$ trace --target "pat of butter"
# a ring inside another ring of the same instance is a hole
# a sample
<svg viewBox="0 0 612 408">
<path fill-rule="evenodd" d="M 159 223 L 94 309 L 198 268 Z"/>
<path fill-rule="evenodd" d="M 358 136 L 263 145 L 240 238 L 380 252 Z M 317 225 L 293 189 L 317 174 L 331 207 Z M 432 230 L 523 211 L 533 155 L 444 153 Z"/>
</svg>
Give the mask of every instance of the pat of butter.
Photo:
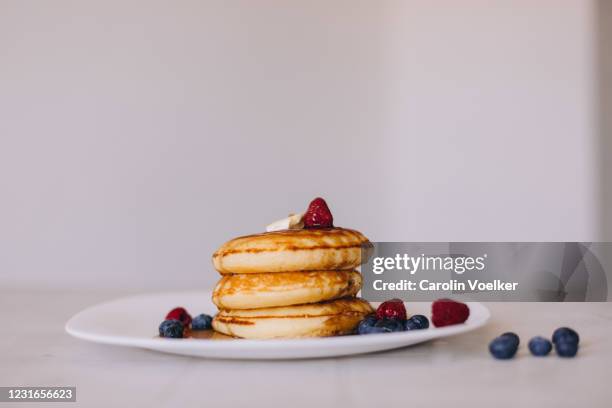
<svg viewBox="0 0 612 408">
<path fill-rule="evenodd" d="M 266 226 L 266 231 L 269 232 L 284 230 L 293 229 L 303 229 L 304 225 L 303 220 L 305 213 L 300 213 L 298 214 L 292 214 L 285 218 L 274 222 Z"/>
</svg>

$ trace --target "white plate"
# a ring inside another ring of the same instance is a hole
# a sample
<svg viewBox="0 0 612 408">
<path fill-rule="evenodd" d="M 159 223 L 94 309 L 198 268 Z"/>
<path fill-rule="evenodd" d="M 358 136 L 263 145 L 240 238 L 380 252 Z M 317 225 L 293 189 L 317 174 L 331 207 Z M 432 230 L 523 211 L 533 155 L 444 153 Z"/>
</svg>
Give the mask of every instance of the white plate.
<svg viewBox="0 0 612 408">
<path fill-rule="evenodd" d="M 446 337 L 473 330 L 485 324 L 491 315 L 486 307 L 476 302 L 469 302 L 470 316 L 466 323 L 458 325 L 406 332 L 305 339 L 248 340 L 240 339 L 223 341 L 200 339 L 166 339 L 157 337 L 158 326 L 168 311 L 177 306 L 183 306 L 193 315 L 204 313 L 213 315 L 217 308 L 211 303 L 211 292 L 176 292 L 133 296 L 100 304 L 86 309 L 73 316 L 66 324 L 66 331 L 74 337 L 99 343 L 144 348 L 169 353 L 202 357 L 237 359 L 288 359 L 311 358 L 340 356 L 388 350 L 407 346 L 438 338 Z M 430 315 L 430 303 L 406 303 L 408 313 Z"/>
</svg>

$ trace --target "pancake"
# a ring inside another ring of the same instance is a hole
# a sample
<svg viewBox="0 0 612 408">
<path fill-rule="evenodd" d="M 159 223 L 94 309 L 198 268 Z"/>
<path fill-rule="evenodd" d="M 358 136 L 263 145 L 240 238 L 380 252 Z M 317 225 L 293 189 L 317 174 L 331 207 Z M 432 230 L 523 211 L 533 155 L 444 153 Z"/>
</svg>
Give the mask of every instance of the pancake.
<svg viewBox="0 0 612 408">
<path fill-rule="evenodd" d="M 324 271 L 290 272 L 251 274 L 235 274 L 223 276 L 216 286 L 213 292 L 213 302 L 221 309 L 249 309 L 284 306 L 320 302 L 350 296 L 355 296 L 361 287 L 362 279 L 359 272 L 353 270 L 349 271 Z"/>
<path fill-rule="evenodd" d="M 321 337 L 348 334 L 352 333 L 364 316 L 374 311 L 367 301 L 355 298 L 348 298 L 313 304 L 270 308 L 239 310 L 220 310 L 213 320 L 213 328 L 217 331 L 230 336 L 249 339 L 293 338 L 310 337 Z"/>
<path fill-rule="evenodd" d="M 305 271 L 328 270 L 351 270 L 367 261 L 367 257 L 362 258 L 362 248 L 368 256 L 373 246 L 364 235 L 355 230 L 338 228 L 328 229 L 304 229 L 275 231 L 241 237 L 229 241 L 221 246 L 213 255 L 213 265 L 221 274 L 240 273 L 259 273 Z"/>
</svg>

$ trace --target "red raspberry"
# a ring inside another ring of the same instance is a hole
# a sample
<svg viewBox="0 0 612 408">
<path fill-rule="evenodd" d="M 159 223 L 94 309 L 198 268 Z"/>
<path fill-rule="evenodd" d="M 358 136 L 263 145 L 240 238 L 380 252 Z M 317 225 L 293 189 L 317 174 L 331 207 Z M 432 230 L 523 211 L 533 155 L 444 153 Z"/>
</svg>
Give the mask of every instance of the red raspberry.
<svg viewBox="0 0 612 408">
<path fill-rule="evenodd" d="M 407 313 L 403 301 L 399 299 L 395 298 L 384 302 L 377 308 L 376 313 L 376 317 L 379 319 L 394 319 L 403 321 L 407 319 Z"/>
<path fill-rule="evenodd" d="M 439 327 L 463 323 L 469 318 L 469 309 L 466 304 L 448 299 L 441 299 L 432 303 L 432 322 L 434 326 Z"/>
<path fill-rule="evenodd" d="M 329 228 L 333 227 L 333 217 L 324 199 L 319 197 L 313 200 L 309 205 L 304 217 L 304 228 Z"/>
<path fill-rule="evenodd" d="M 192 321 L 191 315 L 187 312 L 185 308 L 182 307 L 178 307 L 171 310 L 166 316 L 165 320 L 179 320 L 183 324 L 185 328 L 189 327 Z"/>
</svg>

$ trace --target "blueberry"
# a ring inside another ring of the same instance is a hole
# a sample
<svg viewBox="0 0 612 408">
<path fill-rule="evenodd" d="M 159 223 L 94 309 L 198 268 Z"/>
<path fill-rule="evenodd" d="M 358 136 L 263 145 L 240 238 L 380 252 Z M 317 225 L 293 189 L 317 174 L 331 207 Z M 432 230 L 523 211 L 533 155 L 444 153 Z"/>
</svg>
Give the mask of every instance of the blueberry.
<svg viewBox="0 0 612 408">
<path fill-rule="evenodd" d="M 160 324 L 159 329 L 159 333 L 160 337 L 177 338 L 183 338 L 183 333 L 184 327 L 182 323 L 178 320 L 165 320 Z"/>
<path fill-rule="evenodd" d="M 429 327 L 429 321 L 426 316 L 420 315 L 414 315 L 405 322 L 404 326 L 405 330 L 416 330 L 425 329 Z"/>
<path fill-rule="evenodd" d="M 361 322 L 362 323 L 372 326 L 378 321 L 377 316 L 376 318 L 375 314 L 369 314 L 371 315 L 367 315 Z"/>
<path fill-rule="evenodd" d="M 375 327 L 376 322 L 377 324 L 377 319 L 375 315 L 368 315 L 360 322 L 357 329 L 357 333 L 360 334 L 382 333 L 385 331 L 379 327 Z"/>
<path fill-rule="evenodd" d="M 579 341 L 579 336 L 577 332 L 570 328 L 566 327 L 562 327 L 555 330 L 552 336 L 552 341 L 555 345 L 560 342 L 572 342 L 578 345 Z"/>
<path fill-rule="evenodd" d="M 495 358 L 500 359 L 509 359 L 513 357 L 516 353 L 518 347 L 512 338 L 507 336 L 501 336 L 492 340 L 489 346 L 489 351 Z"/>
<path fill-rule="evenodd" d="M 207 330 L 212 328 L 212 316 L 205 314 L 201 314 L 192 319 L 192 330 Z"/>
<path fill-rule="evenodd" d="M 555 347 L 557 354 L 561 357 L 573 357 L 577 354 L 578 348 L 578 343 L 573 341 L 562 341 L 562 340 L 555 343 Z"/>
<path fill-rule="evenodd" d="M 512 332 L 505 332 L 499 337 L 506 337 L 512 340 L 515 344 L 518 347 L 520 343 L 520 339 L 518 335 L 516 333 Z"/>
<path fill-rule="evenodd" d="M 420 328 L 418 322 L 415 321 L 411 319 L 409 319 L 405 321 L 404 326 L 404 330 L 408 331 L 415 330 L 419 330 Z"/>
<path fill-rule="evenodd" d="M 381 327 L 371 326 L 361 327 L 361 325 L 358 329 L 358 334 L 362 335 L 365 334 L 385 333 L 386 331 Z"/>
<path fill-rule="evenodd" d="M 375 328 L 379 328 L 383 329 L 383 332 L 399 332 L 404 330 L 404 327 L 403 322 L 401 322 L 395 319 L 383 319 L 377 321 L 374 326 Z"/>
<path fill-rule="evenodd" d="M 549 340 L 545 338 L 540 336 L 536 336 L 531 339 L 528 344 L 528 347 L 531 353 L 535 356 L 545 356 L 549 354 L 552 348 L 552 344 Z"/>
</svg>

